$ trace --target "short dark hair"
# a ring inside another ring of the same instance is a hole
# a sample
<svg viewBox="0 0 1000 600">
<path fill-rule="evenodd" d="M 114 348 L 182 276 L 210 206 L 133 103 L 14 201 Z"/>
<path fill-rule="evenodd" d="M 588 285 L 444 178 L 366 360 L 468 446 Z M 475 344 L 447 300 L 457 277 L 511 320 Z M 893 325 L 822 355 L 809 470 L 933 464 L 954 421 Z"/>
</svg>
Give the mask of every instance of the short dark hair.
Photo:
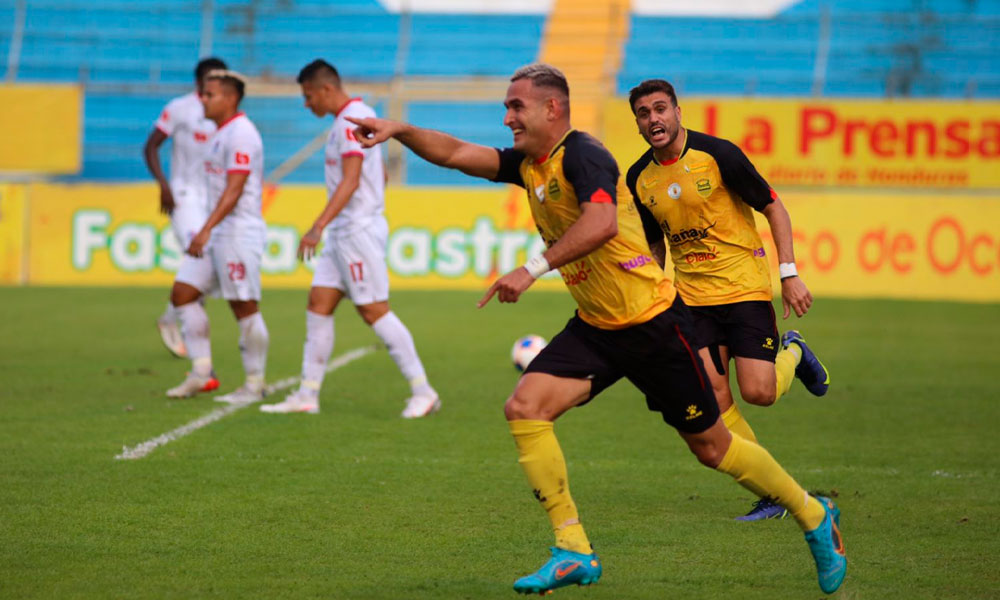
<svg viewBox="0 0 1000 600">
<path fill-rule="evenodd" d="M 300 70 L 297 79 L 297 83 L 302 84 L 321 78 L 329 80 L 337 86 L 340 87 L 340 77 L 336 68 L 332 65 L 322 59 L 316 59 L 308 64 Z"/>
<path fill-rule="evenodd" d="M 570 93 L 568 83 L 564 74 L 554 66 L 542 63 L 534 63 L 519 68 L 515 71 L 510 80 L 512 82 L 522 79 L 529 79 L 534 86 L 552 88 L 558 90 L 568 98 Z"/>
<path fill-rule="evenodd" d="M 224 61 L 216 57 L 210 57 L 200 60 L 194 71 L 196 81 L 201 81 L 210 71 L 217 70 L 225 70 L 229 68 Z"/>
<path fill-rule="evenodd" d="M 205 81 L 217 80 L 234 90 L 237 94 L 239 103 L 243 98 L 245 93 L 246 78 L 242 75 L 234 71 L 226 70 L 211 70 L 205 77 Z"/>
<path fill-rule="evenodd" d="M 678 106 L 677 98 L 674 87 L 667 81 L 660 79 L 648 79 L 631 89 L 629 99 L 631 111 L 635 114 L 635 102 L 640 98 L 647 96 L 656 92 L 663 92 L 671 99 L 675 107 Z"/>
</svg>

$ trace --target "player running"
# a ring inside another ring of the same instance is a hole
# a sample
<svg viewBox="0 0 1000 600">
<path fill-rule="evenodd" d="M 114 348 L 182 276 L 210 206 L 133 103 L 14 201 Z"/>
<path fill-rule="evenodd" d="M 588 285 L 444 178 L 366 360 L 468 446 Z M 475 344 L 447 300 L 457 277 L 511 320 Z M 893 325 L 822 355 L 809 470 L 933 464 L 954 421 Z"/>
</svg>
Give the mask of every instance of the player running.
<svg viewBox="0 0 1000 600">
<path fill-rule="evenodd" d="M 768 221 L 778 254 L 785 319 L 792 310 L 801 318 L 812 305 L 812 297 L 795 269 L 791 220 L 782 202 L 738 147 L 726 140 L 684 129 L 673 85 L 663 80 L 647 80 L 631 90 L 629 102 L 641 134 L 651 147 L 628 171 L 627 183 L 648 227 L 654 259 L 665 265 L 665 239 L 669 243 L 678 292 L 691 310 L 703 360 L 726 426 L 744 438 L 756 442 L 756 436 L 732 399 L 729 381 L 729 359 L 734 356 L 740 395 L 750 404 L 770 406 L 787 391 L 796 375 L 813 395 L 823 396 L 829 387 L 829 373 L 796 330 L 787 330 L 778 346 L 779 336 L 773 309 L 769 267 L 751 208 L 761 212 Z M 785 517 L 786 510 L 768 498 L 760 499 L 742 521 Z"/>
<path fill-rule="evenodd" d="M 198 63 L 195 70 L 196 90 L 173 99 L 165 106 L 148 137 L 144 147 L 144 156 L 148 169 L 160 185 L 160 212 L 169 216 L 182 256 L 182 262 L 201 259 L 182 255 L 192 238 L 202 226 L 208 214 L 203 157 L 206 145 L 216 129 L 216 124 L 205 116 L 200 98 L 206 74 L 213 69 L 227 69 L 226 64 L 218 58 L 205 58 Z M 170 302 L 157 322 L 161 338 L 169 351 L 177 357 L 186 358 L 187 352 L 180 331 L 176 308 Z M 167 138 L 173 139 L 169 182 L 161 167 L 159 149 Z M 218 383 L 213 377 L 206 385 L 207 391 L 218 388 Z"/>
<path fill-rule="evenodd" d="M 334 114 L 334 121 L 325 147 L 325 177 L 329 202 L 299 243 L 298 256 L 306 261 L 313 256 L 325 230 L 326 239 L 322 253 L 318 255 L 306 312 L 306 330 L 300 387 L 280 403 L 261 405 L 261 411 L 272 413 L 319 413 L 319 392 L 324 378 L 326 365 L 334 346 L 334 312 L 345 295 L 351 300 L 361 317 L 383 342 L 412 390 L 401 416 L 409 419 L 422 417 L 440 410 L 441 403 L 435 390 L 430 386 L 410 332 L 389 306 L 388 270 L 385 255 L 389 227 L 384 216 L 385 173 L 380 146 L 364 148 L 355 137 L 349 117 L 360 119 L 375 117 L 375 111 L 357 98 L 350 98 L 343 89 L 337 69 L 323 60 L 315 60 L 303 68 L 298 76 L 306 106 L 318 117 Z"/>
<path fill-rule="evenodd" d="M 202 295 L 218 289 L 229 303 L 240 329 L 239 345 L 247 381 L 239 388 L 214 400 L 233 403 L 248 403 L 262 399 L 269 334 L 258 305 L 261 296 L 260 263 L 264 248 L 266 231 L 262 213 L 262 175 L 264 158 L 262 140 L 254 124 L 238 108 L 245 91 L 245 82 L 242 76 L 232 71 L 209 71 L 201 96 L 205 116 L 216 123 L 218 129 L 210 142 L 203 166 L 207 174 L 207 193 L 212 202 L 210 214 L 190 242 L 186 253 L 206 260 L 182 262 L 174 284 L 171 299 L 179 314 L 182 334 L 193 366 L 184 382 L 166 392 L 169 397 L 187 397 L 202 391 L 212 372 L 208 317 L 199 301 Z"/>
<path fill-rule="evenodd" d="M 537 572 L 517 580 L 513 588 L 520 593 L 543 593 L 566 585 L 595 583 L 603 571 L 588 539 L 570 494 L 566 464 L 552 424 L 565 411 L 586 403 L 624 376 L 646 395 L 647 406 L 675 428 L 701 463 L 727 474 L 760 497 L 770 497 L 789 510 L 804 532 L 816 563 L 821 588 L 828 593 L 839 587 L 847 568 L 838 526 L 839 512 L 830 499 L 812 497 L 790 477 L 764 448 L 729 431 L 723 424 L 701 360 L 696 357 L 689 341 L 694 335 L 690 314 L 666 273 L 647 255 L 648 247 L 635 204 L 629 198 L 613 157 L 593 137 L 570 128 L 569 88 L 563 74 L 551 66 L 535 64 L 515 71 L 506 95 L 504 124 L 513 131 L 513 147 L 501 150 L 465 142 L 443 133 L 382 119 L 357 119 L 358 133 L 366 147 L 393 137 L 431 163 L 461 170 L 468 175 L 524 186 L 535 222 L 549 249 L 494 282 L 478 305 L 483 307 L 495 294 L 500 302 L 513 302 L 543 274 L 557 267 L 579 307 L 575 316 L 529 366 L 505 404 L 505 414 L 533 494 L 547 512 L 556 536 L 551 558 Z"/>
</svg>

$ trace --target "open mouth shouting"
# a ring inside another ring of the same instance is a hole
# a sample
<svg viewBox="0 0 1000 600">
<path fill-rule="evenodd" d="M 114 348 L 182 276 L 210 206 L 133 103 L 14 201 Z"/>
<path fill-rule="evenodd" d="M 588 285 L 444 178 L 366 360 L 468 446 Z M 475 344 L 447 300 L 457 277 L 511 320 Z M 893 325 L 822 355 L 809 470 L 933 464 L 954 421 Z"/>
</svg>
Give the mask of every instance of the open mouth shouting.
<svg viewBox="0 0 1000 600">
<path fill-rule="evenodd" d="M 669 141 L 666 128 L 661 124 L 654 124 L 649 127 L 648 134 L 649 140 L 651 143 L 658 144 L 665 143 Z"/>
</svg>

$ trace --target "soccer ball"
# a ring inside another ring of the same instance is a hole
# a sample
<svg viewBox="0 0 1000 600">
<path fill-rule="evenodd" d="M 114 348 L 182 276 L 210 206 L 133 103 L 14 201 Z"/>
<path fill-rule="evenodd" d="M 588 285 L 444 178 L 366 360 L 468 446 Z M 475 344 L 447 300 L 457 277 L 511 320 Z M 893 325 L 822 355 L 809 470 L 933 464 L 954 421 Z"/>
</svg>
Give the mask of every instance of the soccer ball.
<svg viewBox="0 0 1000 600">
<path fill-rule="evenodd" d="M 518 339 L 514 344 L 511 351 L 511 358 L 515 368 L 519 371 L 524 371 L 532 360 L 544 349 L 547 344 L 544 338 L 537 335 L 527 335 Z"/>
</svg>

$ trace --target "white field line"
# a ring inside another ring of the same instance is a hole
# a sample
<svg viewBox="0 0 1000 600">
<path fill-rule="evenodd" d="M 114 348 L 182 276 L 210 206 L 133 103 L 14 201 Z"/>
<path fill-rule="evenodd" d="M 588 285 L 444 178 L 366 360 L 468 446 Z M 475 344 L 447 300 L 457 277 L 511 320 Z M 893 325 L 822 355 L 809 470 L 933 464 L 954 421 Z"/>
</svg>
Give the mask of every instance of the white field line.
<svg viewBox="0 0 1000 600">
<path fill-rule="evenodd" d="M 226 405 L 182 426 L 130 448 L 126 446 L 121 453 L 115 456 L 115 460 L 131 460 L 143 458 L 157 448 L 187 435 L 256 402 L 244 402 Z M 376 350 L 377 346 L 373 345 L 355 349 L 345 353 L 331 360 L 326 368 L 326 372 L 332 372 Z M 270 394 L 293 386 L 300 381 L 299 375 L 280 380 L 266 387 L 266 392 Z"/>
</svg>

